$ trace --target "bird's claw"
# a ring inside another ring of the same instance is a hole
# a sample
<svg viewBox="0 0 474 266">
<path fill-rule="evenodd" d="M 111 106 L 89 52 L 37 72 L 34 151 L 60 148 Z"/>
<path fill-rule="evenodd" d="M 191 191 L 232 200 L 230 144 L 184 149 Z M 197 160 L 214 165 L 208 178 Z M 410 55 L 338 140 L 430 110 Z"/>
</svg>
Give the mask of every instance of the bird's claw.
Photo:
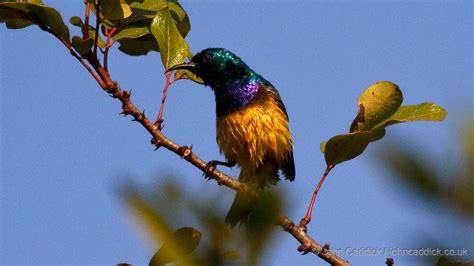
<svg viewBox="0 0 474 266">
<path fill-rule="evenodd" d="M 210 173 L 214 170 L 215 170 L 218 163 L 218 161 L 216 160 L 212 160 L 207 163 L 203 171 L 203 172 L 202 176 L 208 180 L 212 179 L 211 178 Z"/>
</svg>

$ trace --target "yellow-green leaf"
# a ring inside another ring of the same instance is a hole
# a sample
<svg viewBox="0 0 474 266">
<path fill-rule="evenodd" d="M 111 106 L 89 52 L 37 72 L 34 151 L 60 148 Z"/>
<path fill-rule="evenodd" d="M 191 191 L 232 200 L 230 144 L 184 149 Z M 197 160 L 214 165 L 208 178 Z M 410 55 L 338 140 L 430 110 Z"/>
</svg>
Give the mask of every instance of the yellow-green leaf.
<svg viewBox="0 0 474 266">
<path fill-rule="evenodd" d="M 201 238 L 201 233 L 197 230 L 191 227 L 184 227 L 180 228 L 174 232 L 171 241 L 173 242 L 165 242 L 161 248 L 155 253 L 151 260 L 149 264 L 151 266 L 155 266 L 164 265 L 171 262 L 178 262 L 183 258 L 177 257 L 172 257 L 176 254 L 169 249 L 174 248 L 180 248 L 180 256 L 188 255 L 194 251 L 198 246 L 200 242 Z"/>
<path fill-rule="evenodd" d="M 403 100 L 402 92 L 396 84 L 388 81 L 379 81 L 367 88 L 360 96 L 358 100 L 358 113 L 351 125 L 350 132 L 355 132 L 359 131 L 370 130 L 373 126 L 389 117 L 397 111 Z"/>
<path fill-rule="evenodd" d="M 159 48 L 157 43 L 154 37 L 150 35 L 145 35 L 141 37 L 132 39 L 133 38 L 123 38 L 117 41 L 120 43 L 119 50 L 129 55 L 135 56 L 146 55 L 149 51 L 154 51 L 158 52 Z"/>
<path fill-rule="evenodd" d="M 359 107 L 358 114 L 350 126 L 350 134 L 344 134 L 335 136 L 328 141 L 320 143 L 320 151 L 325 154 L 325 159 L 328 165 L 334 165 L 355 158 L 363 152 L 369 143 L 381 139 L 385 134 L 385 127 L 395 124 L 414 121 L 443 121 L 448 112 L 441 107 L 433 103 L 424 103 L 412 106 L 401 106 L 403 99 L 402 92 L 396 84 L 388 81 L 380 81 L 368 87 L 361 95 L 358 101 Z"/>
<path fill-rule="evenodd" d="M 111 21 L 118 20 L 126 19 L 132 15 L 132 11 L 129 4 L 127 4 L 125 0 L 101 0 L 100 5 L 101 10 L 101 14 L 106 18 Z"/>
<path fill-rule="evenodd" d="M 416 121 L 440 121 L 444 120 L 448 112 L 443 108 L 433 103 L 427 103 L 429 102 L 416 105 L 408 106 L 402 106 L 391 116 L 385 120 L 374 126 L 374 128 L 383 127 L 399 123 L 409 122 Z"/>
<path fill-rule="evenodd" d="M 172 19 L 167 7 L 158 11 L 151 24 L 150 29 L 153 35 L 156 39 L 160 48 L 160 53 L 162 62 L 165 68 L 168 68 L 176 64 L 183 63 L 190 53 L 188 45 L 177 29 L 176 25 Z"/>
<path fill-rule="evenodd" d="M 91 51 L 91 47 L 92 48 L 94 43 L 94 39 L 93 38 L 89 38 L 85 40 L 78 36 L 73 36 L 72 41 L 72 45 L 75 50 L 81 55 L 84 55 Z"/>
<path fill-rule="evenodd" d="M 81 18 L 77 16 L 74 16 L 70 18 L 70 23 L 75 26 L 82 28 L 84 24 L 83 23 Z M 93 27 L 89 25 L 89 37 L 93 39 L 95 39 L 95 35 L 97 32 L 94 27 Z M 106 44 L 105 42 L 99 34 L 98 39 L 98 47 L 103 48 L 107 45 Z"/>
<path fill-rule="evenodd" d="M 125 38 L 137 38 L 150 34 L 150 31 L 148 25 L 146 25 L 140 22 L 136 22 L 128 25 L 123 29 L 116 34 L 111 37 L 115 40 L 119 40 Z"/>
<path fill-rule="evenodd" d="M 69 43 L 69 29 L 64 23 L 61 16 L 58 11 L 53 8 L 43 6 L 41 1 L 28 1 L 26 2 L 0 2 L 0 22 L 6 22 L 8 27 L 14 29 L 22 28 L 34 24 L 38 25 L 43 30 L 48 31 L 55 35 L 59 38 Z"/>
<path fill-rule="evenodd" d="M 176 1 L 170 1 L 168 2 L 168 6 L 171 15 L 175 21 L 177 25 L 178 30 L 183 37 L 183 39 L 187 35 L 191 28 L 189 18 L 187 14 L 180 4 Z"/>
<path fill-rule="evenodd" d="M 340 163 L 354 158 L 361 154 L 369 144 L 371 137 L 371 131 L 360 131 L 358 132 L 338 135 L 331 138 L 325 145 L 325 159 L 328 166 L 331 165 L 335 166 L 335 165 Z"/>
</svg>

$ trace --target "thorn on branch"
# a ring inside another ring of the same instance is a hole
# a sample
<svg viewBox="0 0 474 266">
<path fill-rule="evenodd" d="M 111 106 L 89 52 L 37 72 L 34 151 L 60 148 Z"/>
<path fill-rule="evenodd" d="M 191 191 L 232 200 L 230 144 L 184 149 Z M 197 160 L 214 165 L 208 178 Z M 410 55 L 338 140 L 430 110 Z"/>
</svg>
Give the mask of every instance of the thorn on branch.
<svg viewBox="0 0 474 266">
<path fill-rule="evenodd" d="M 144 120 L 145 118 L 145 110 L 142 111 L 142 112 L 135 116 L 134 117 L 132 120 L 132 121 L 136 121 L 140 122 Z"/>
<path fill-rule="evenodd" d="M 179 148 L 179 153 L 182 159 L 184 158 L 188 158 L 192 153 L 192 144 L 190 147 L 185 145 L 180 147 Z"/>
<path fill-rule="evenodd" d="M 151 144 L 155 146 L 155 147 L 154 151 L 158 150 L 162 145 L 160 140 L 156 138 L 152 138 L 151 140 Z"/>
<path fill-rule="evenodd" d="M 157 129 L 161 131 L 164 127 L 164 123 L 163 125 L 164 119 L 159 119 L 155 121 L 154 124 L 155 125 Z"/>
<path fill-rule="evenodd" d="M 322 254 L 328 254 L 330 250 L 330 247 L 328 243 L 327 243 L 323 246 L 322 250 Z"/>
<path fill-rule="evenodd" d="M 297 250 L 300 252 L 302 252 L 301 256 L 302 255 L 305 255 L 309 253 L 310 251 L 309 247 L 308 247 L 303 244 L 299 246 L 298 246 Z"/>
<path fill-rule="evenodd" d="M 131 90 L 127 91 L 123 90 L 122 93 L 122 97 L 126 99 L 130 99 L 132 91 Z"/>
<path fill-rule="evenodd" d="M 128 105 L 124 104 L 122 106 L 122 112 L 119 113 L 125 117 L 132 114 L 132 110 L 130 109 Z"/>
</svg>

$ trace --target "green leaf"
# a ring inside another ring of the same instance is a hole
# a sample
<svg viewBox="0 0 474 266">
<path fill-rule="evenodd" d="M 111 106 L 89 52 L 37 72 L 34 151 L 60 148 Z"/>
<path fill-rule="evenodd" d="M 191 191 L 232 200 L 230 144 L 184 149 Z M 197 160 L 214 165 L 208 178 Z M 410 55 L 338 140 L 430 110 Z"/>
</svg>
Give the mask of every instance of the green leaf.
<svg viewBox="0 0 474 266">
<path fill-rule="evenodd" d="M 94 43 L 94 39 L 93 38 L 89 38 L 85 40 L 78 36 L 73 36 L 72 41 L 72 45 L 73 47 L 81 56 L 86 54 L 91 51 L 91 47 L 92 48 Z"/>
<path fill-rule="evenodd" d="M 42 0 L 4 0 L 0 1 L 1 2 L 19 3 L 36 4 L 34 5 L 44 6 L 44 2 L 43 4 Z"/>
<path fill-rule="evenodd" d="M 222 257 L 227 260 L 236 261 L 240 259 L 241 257 L 240 252 L 236 250 L 230 250 L 232 251 L 227 251 L 222 254 Z"/>
<path fill-rule="evenodd" d="M 77 16 L 74 16 L 70 18 L 70 23 L 75 26 L 76 26 L 82 29 L 83 25 L 84 25 L 81 18 Z M 95 38 L 96 31 L 95 28 L 89 25 L 89 37 L 93 39 Z M 106 44 L 105 42 L 99 34 L 98 39 L 98 47 L 103 48 L 107 45 Z"/>
<path fill-rule="evenodd" d="M 163 64 L 166 69 L 176 64 L 183 63 L 190 53 L 188 45 L 177 29 L 176 25 L 173 21 L 169 12 L 168 7 L 157 12 L 157 14 L 150 25 L 150 29 L 153 35 L 157 41 L 160 48 L 160 52 L 161 58 Z"/>
<path fill-rule="evenodd" d="M 155 15 L 156 13 L 156 12 L 163 9 L 167 7 L 167 1 L 147 0 L 145 0 L 140 3 L 141 2 L 135 2 L 130 4 L 130 5 L 134 12 L 137 10 L 141 10 L 150 12 L 154 12 Z M 149 18 L 153 18 L 154 16 L 153 17 L 149 17 Z"/>
<path fill-rule="evenodd" d="M 170 13 L 174 20 L 176 21 L 178 30 L 183 38 L 188 34 L 191 28 L 189 18 L 187 14 L 180 4 L 176 1 L 172 0 L 168 2 L 168 7 L 170 11 Z"/>
<path fill-rule="evenodd" d="M 133 38 L 131 39 L 142 37 L 142 36 L 150 34 L 149 26 L 139 22 L 136 23 L 130 24 L 113 36 L 111 37 L 115 40 L 119 40 L 125 38 Z"/>
<path fill-rule="evenodd" d="M 43 30 L 51 32 L 59 38 L 69 43 L 69 30 L 62 19 L 61 15 L 53 8 L 42 6 L 42 1 L 27 1 L 27 3 L 7 2 L 0 2 L 0 22 L 6 22 L 8 28 L 15 29 L 23 28 L 32 24 L 36 24 Z"/>
<path fill-rule="evenodd" d="M 191 265 L 191 261 L 188 256 L 197 246 L 200 242 L 201 234 L 199 231 L 193 228 L 183 228 L 174 232 L 172 231 L 170 225 L 165 221 L 165 216 L 154 210 L 152 206 L 134 190 L 130 188 L 123 192 L 123 193 L 130 210 L 133 214 L 139 224 L 139 228 L 147 229 L 146 231 L 148 236 L 152 237 L 153 240 L 164 243 L 165 252 L 168 258 L 172 258 L 172 260 L 180 262 L 180 265 Z"/>
<path fill-rule="evenodd" d="M 397 85 L 388 81 L 380 81 L 368 87 L 361 95 L 358 100 L 359 108 L 358 114 L 352 123 L 350 129 L 351 134 L 345 134 L 334 136 L 327 142 L 320 143 L 320 149 L 324 154 L 327 165 L 335 165 L 354 158 L 360 155 L 370 143 L 381 139 L 385 134 L 385 127 L 395 124 L 414 121 L 442 121 L 447 114 L 447 111 L 441 107 L 433 103 L 424 103 L 413 106 L 400 106 L 403 100 L 402 93 Z"/>
<path fill-rule="evenodd" d="M 354 158 L 361 154 L 365 149 L 368 145 L 372 137 L 372 131 L 360 131 L 358 132 L 338 135 L 331 138 L 325 145 L 325 160 L 328 166 L 331 165 L 335 166 L 335 165 L 340 163 Z"/>
<path fill-rule="evenodd" d="M 172 18 L 168 8 L 158 11 L 150 26 L 150 29 L 153 35 L 156 39 L 160 48 L 160 54 L 163 65 L 166 69 L 176 64 L 183 63 L 186 58 L 191 58 L 192 54 L 189 49 L 188 45 L 178 30 L 177 27 Z M 182 79 L 184 78 L 192 80 L 202 84 L 202 80 L 188 71 L 184 70 L 185 71 L 180 70 L 175 72 L 174 80 Z"/>
<path fill-rule="evenodd" d="M 358 100 L 358 113 L 356 117 L 353 121 L 350 128 L 350 132 L 354 132 L 366 130 L 370 130 L 373 126 L 389 117 L 397 111 L 403 100 L 402 92 L 396 84 L 388 81 L 379 81 L 367 88 L 360 96 Z"/>
<path fill-rule="evenodd" d="M 180 250 L 180 256 L 188 255 L 194 251 L 198 246 L 200 242 L 201 238 L 201 233 L 197 230 L 191 227 L 184 227 L 180 228 L 174 232 L 172 237 L 171 242 L 165 242 L 161 248 L 155 253 L 151 260 L 149 264 L 151 266 L 155 266 L 164 265 L 168 263 L 181 260 L 179 258 L 173 257 L 173 253 L 170 249 L 178 247 Z"/>
<path fill-rule="evenodd" d="M 72 16 L 74 17 L 71 17 L 69 21 L 72 25 L 80 27 L 82 27 L 83 23 L 81 18 L 77 16 Z"/>
<path fill-rule="evenodd" d="M 34 24 L 31 21 L 23 19 L 13 19 L 15 20 L 10 20 L 6 21 L 6 25 L 8 29 L 21 29 L 29 26 Z"/>
<path fill-rule="evenodd" d="M 129 4 L 126 1 L 122 0 L 101 0 L 100 4 L 101 12 L 100 12 L 104 17 L 110 21 L 126 19 L 132 15 L 132 11 Z"/>
<path fill-rule="evenodd" d="M 447 111 L 443 108 L 433 103 L 421 103 L 421 104 L 409 106 L 402 106 L 397 110 L 395 114 L 376 125 L 374 128 L 385 127 L 395 124 L 407 122 L 418 121 L 443 121 L 447 115 Z"/>
<path fill-rule="evenodd" d="M 135 56 L 144 55 L 151 51 L 155 51 L 158 52 L 159 48 L 157 43 L 155 39 L 152 35 L 146 35 L 141 37 L 133 39 L 129 38 L 124 38 L 117 41 L 120 43 L 119 50 L 129 55 Z"/>
<path fill-rule="evenodd" d="M 128 23 L 146 19 L 150 19 L 150 22 L 156 15 L 157 11 L 158 11 L 167 7 L 167 5 L 166 1 L 146 0 L 145 0 L 141 3 L 136 2 L 131 4 L 130 3 L 131 10 L 132 8 L 132 13 L 133 13 L 131 17 L 127 19 Z"/>
</svg>

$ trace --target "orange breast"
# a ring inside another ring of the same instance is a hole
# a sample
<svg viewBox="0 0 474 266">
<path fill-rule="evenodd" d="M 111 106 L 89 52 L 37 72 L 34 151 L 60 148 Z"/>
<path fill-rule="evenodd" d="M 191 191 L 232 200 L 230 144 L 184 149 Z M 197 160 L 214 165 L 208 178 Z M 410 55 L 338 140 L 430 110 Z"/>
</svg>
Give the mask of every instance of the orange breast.
<svg viewBox="0 0 474 266">
<path fill-rule="evenodd" d="M 276 93 L 266 89 L 261 93 L 247 106 L 239 110 L 217 118 L 217 140 L 221 153 L 223 153 L 227 160 L 236 162 L 243 168 L 257 169 L 263 165 L 266 160 L 272 160 L 280 168 L 286 163 L 292 150 L 292 143 L 291 136 L 288 125 L 288 120 L 287 116 L 279 106 Z"/>
</svg>

